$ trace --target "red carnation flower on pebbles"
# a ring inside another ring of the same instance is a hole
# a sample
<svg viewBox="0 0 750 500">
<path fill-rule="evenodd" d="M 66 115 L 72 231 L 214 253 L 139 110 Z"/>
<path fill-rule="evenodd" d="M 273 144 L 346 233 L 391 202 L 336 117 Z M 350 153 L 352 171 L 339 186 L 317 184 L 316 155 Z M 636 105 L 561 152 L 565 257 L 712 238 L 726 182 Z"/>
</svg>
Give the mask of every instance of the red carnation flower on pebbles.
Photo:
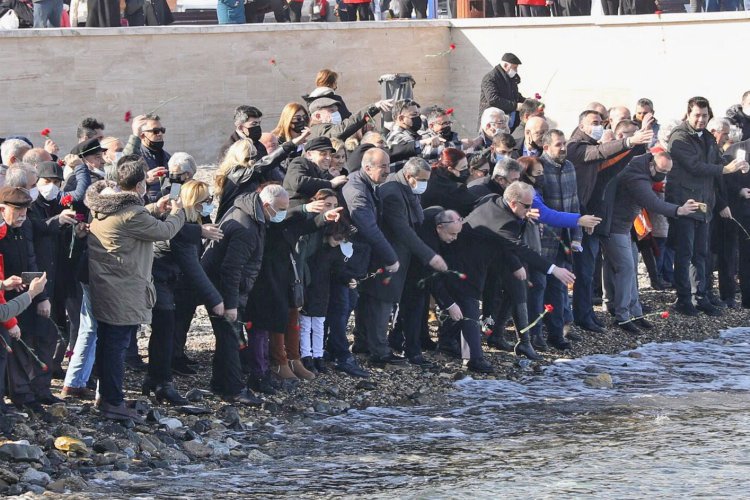
<svg viewBox="0 0 750 500">
<path fill-rule="evenodd" d="M 667 311 L 663 311 L 660 315 L 661 318 L 664 319 L 668 319 L 670 315 L 671 314 Z"/>
<path fill-rule="evenodd" d="M 452 51 L 456 49 L 456 45 L 453 43 L 452 42 L 449 46 L 449 49 Z"/>
<path fill-rule="evenodd" d="M 551 312 L 555 309 L 554 308 L 551 304 L 545 304 L 544 307 L 544 311 L 547 312 Z"/>
<path fill-rule="evenodd" d="M 132 116 L 132 115 L 131 111 L 126 111 L 124 116 L 124 120 L 125 122 L 129 122 L 131 120 Z"/>
<path fill-rule="evenodd" d="M 52 131 L 48 128 L 44 128 L 40 133 L 40 135 L 44 136 L 48 138 L 51 132 Z"/>
<path fill-rule="evenodd" d="M 445 113 L 448 115 L 450 115 L 454 113 L 454 108 L 449 108 L 447 109 L 446 109 Z"/>
</svg>

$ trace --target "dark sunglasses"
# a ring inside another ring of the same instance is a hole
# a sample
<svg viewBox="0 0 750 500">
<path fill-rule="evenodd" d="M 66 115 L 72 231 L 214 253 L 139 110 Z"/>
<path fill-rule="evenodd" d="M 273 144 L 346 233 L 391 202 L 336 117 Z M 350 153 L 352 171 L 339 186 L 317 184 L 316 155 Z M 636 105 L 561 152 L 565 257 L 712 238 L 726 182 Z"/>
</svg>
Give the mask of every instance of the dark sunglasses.
<svg viewBox="0 0 750 500">
<path fill-rule="evenodd" d="M 528 210 L 531 209 L 532 205 L 533 204 L 527 204 L 520 201 L 516 202 L 518 203 L 524 207 Z"/>
<path fill-rule="evenodd" d="M 145 130 L 142 132 L 149 132 L 155 134 L 163 134 L 166 132 L 166 128 L 161 127 L 157 127 L 149 130 Z"/>
</svg>

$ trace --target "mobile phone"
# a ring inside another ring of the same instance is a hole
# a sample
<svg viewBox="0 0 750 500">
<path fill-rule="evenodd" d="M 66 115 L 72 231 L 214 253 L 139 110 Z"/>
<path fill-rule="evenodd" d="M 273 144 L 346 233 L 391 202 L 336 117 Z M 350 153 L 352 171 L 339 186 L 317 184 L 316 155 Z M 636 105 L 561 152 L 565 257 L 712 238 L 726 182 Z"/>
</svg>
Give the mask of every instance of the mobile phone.
<svg viewBox="0 0 750 500">
<path fill-rule="evenodd" d="M 699 210 L 704 213 L 708 212 L 707 211 L 707 204 L 705 203 L 700 203 L 699 201 L 698 206 L 699 204 Z"/>
<path fill-rule="evenodd" d="M 170 185 L 170 189 L 169 198 L 171 200 L 177 200 L 179 197 L 181 190 L 182 184 L 176 183 L 174 183 Z"/>
<path fill-rule="evenodd" d="M 746 159 L 746 151 L 741 149 L 738 149 L 736 153 L 736 160 L 741 161 L 745 161 Z"/>
<path fill-rule="evenodd" d="M 39 278 L 45 273 L 41 272 L 22 272 L 21 275 L 22 280 L 22 284 L 30 284 L 32 280 L 36 278 Z"/>
</svg>

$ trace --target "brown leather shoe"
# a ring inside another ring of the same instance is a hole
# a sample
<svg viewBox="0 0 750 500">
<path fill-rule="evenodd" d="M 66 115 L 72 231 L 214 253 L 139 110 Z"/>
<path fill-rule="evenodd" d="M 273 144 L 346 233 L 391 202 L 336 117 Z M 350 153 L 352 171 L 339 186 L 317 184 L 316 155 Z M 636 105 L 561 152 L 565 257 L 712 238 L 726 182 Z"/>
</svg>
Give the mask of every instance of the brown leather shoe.
<svg viewBox="0 0 750 500">
<path fill-rule="evenodd" d="M 315 374 L 305 368 L 301 360 L 289 360 L 289 366 L 292 372 L 299 378 L 307 380 L 312 380 L 315 378 Z"/>
<path fill-rule="evenodd" d="M 86 387 L 82 387 L 78 388 L 75 387 L 63 386 L 60 396 L 62 399 L 73 398 L 85 400 L 95 400 L 95 393 Z"/>
<path fill-rule="evenodd" d="M 292 379 L 296 381 L 297 377 L 287 363 L 282 365 L 275 365 L 271 367 L 271 372 L 281 379 L 286 380 Z"/>
</svg>

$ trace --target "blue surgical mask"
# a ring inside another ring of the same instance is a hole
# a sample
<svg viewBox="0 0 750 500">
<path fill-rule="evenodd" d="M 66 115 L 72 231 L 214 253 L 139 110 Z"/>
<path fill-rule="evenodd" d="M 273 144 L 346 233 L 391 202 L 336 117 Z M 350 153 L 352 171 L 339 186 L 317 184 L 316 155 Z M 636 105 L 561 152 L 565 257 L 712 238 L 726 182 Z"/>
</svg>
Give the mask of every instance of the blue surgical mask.
<svg viewBox="0 0 750 500">
<path fill-rule="evenodd" d="M 417 186 L 413 188 L 412 187 L 412 192 L 417 195 L 420 195 L 424 193 L 427 187 L 428 182 L 426 181 L 421 181 L 417 180 Z"/>
<path fill-rule="evenodd" d="M 330 123 L 334 124 L 338 124 L 342 123 L 342 117 L 340 113 L 341 112 L 336 111 L 336 112 L 331 113 L 331 119 Z"/>
<path fill-rule="evenodd" d="M 212 213 L 215 207 L 213 203 L 209 203 L 211 204 L 203 204 L 202 207 L 201 212 L 201 216 L 206 217 L 210 216 Z"/>
<path fill-rule="evenodd" d="M 280 210 L 282 211 L 277 211 L 275 215 L 274 215 L 270 218 L 270 222 L 275 223 L 279 223 L 284 221 L 286 217 L 287 211 L 285 210 Z"/>
<path fill-rule="evenodd" d="M 501 153 L 494 153 L 494 162 L 496 163 L 506 158 L 506 155 Z"/>
<path fill-rule="evenodd" d="M 598 141 L 602 138 L 604 130 L 604 127 L 601 125 L 592 126 L 590 137 L 591 136 L 594 140 Z"/>
<path fill-rule="evenodd" d="M 351 255 L 352 257 L 354 251 L 352 243 L 347 241 L 342 241 L 339 246 L 342 253 L 345 257 L 347 259 L 351 258 Z"/>
</svg>

